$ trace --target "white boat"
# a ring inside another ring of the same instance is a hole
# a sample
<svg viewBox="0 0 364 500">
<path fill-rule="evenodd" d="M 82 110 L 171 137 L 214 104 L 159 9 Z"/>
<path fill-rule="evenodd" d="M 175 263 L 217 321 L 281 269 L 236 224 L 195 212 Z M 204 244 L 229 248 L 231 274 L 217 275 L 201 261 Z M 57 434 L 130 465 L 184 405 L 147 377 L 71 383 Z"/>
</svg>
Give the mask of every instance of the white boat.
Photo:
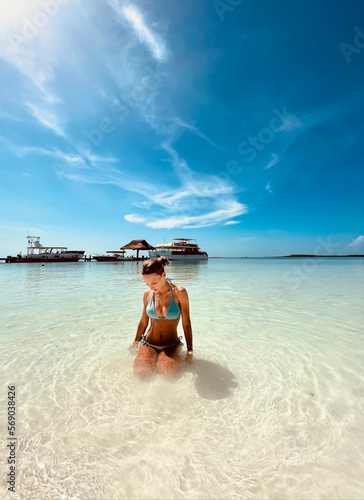
<svg viewBox="0 0 364 500">
<path fill-rule="evenodd" d="M 92 258 L 99 262 L 114 262 L 131 260 L 130 258 L 126 257 L 125 256 L 125 250 L 114 250 L 112 251 L 108 251 L 107 250 L 106 255 L 101 255 L 97 254 L 92 256 Z"/>
<path fill-rule="evenodd" d="M 39 262 L 43 263 L 45 262 L 49 263 L 56 262 L 77 262 L 84 257 L 85 250 L 68 250 L 67 247 L 61 246 L 44 246 L 40 244 L 40 236 L 27 236 L 28 243 L 26 255 L 18 254 L 15 257 L 9 256 L 5 259 L 7 263 L 34 263 Z"/>
<path fill-rule="evenodd" d="M 161 243 L 155 246 L 155 249 L 148 252 L 150 258 L 162 256 L 166 257 L 170 260 L 180 261 L 203 260 L 208 260 L 208 254 L 200 249 L 195 239 L 189 238 L 175 238 L 172 242 L 166 243 Z"/>
</svg>

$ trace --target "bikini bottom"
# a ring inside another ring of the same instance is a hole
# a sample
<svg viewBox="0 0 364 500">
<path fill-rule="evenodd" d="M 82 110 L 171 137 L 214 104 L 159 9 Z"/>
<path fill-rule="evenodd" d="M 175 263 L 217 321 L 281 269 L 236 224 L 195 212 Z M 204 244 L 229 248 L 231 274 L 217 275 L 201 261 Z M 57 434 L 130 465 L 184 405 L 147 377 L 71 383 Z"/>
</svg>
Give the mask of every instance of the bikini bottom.
<svg viewBox="0 0 364 500">
<path fill-rule="evenodd" d="M 149 343 L 146 339 L 144 334 L 141 339 L 140 342 L 140 344 L 153 348 L 155 351 L 159 353 L 167 350 L 168 349 L 179 346 L 179 345 L 183 345 L 182 339 L 181 335 L 179 338 L 177 343 L 171 345 L 165 346 L 157 346 Z"/>
</svg>

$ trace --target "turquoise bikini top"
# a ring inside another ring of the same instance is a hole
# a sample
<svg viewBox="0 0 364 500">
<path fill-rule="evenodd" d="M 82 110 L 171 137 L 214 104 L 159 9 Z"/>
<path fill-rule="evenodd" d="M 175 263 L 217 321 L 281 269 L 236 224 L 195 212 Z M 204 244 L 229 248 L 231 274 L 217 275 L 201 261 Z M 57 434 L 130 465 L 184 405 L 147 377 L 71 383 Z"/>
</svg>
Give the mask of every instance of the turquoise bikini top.
<svg viewBox="0 0 364 500">
<path fill-rule="evenodd" d="M 155 310 L 154 297 L 154 292 L 152 293 L 147 305 L 146 310 L 148 317 L 152 319 L 157 319 L 163 320 L 161 319 L 172 320 L 179 319 L 180 315 L 180 309 L 173 296 L 172 292 L 172 288 L 169 283 L 170 291 L 170 301 L 167 312 L 165 317 L 158 316 Z"/>
</svg>

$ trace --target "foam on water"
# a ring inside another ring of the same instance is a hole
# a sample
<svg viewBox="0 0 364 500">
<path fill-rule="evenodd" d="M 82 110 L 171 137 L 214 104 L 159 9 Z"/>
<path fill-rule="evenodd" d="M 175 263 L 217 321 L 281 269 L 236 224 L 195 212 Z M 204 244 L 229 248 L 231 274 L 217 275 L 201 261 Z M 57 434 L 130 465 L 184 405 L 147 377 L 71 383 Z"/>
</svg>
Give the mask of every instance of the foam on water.
<svg viewBox="0 0 364 500">
<path fill-rule="evenodd" d="M 2 468 L 3 498 L 145 499 L 268 498 L 364 498 L 364 483 L 362 478 L 364 385 L 362 320 L 364 261 L 328 260 L 303 265 L 301 260 L 212 260 L 208 262 L 170 265 L 168 272 L 175 282 L 185 285 L 190 296 L 195 343 L 195 362 L 191 368 L 184 367 L 178 379 L 170 380 L 157 376 L 146 382 L 137 380 L 132 373 L 133 356 L 129 352 L 141 310 L 141 297 L 145 286 L 140 278 L 140 263 L 115 264 L 87 263 L 51 265 L 0 265 L 1 338 L 3 347 L 0 366 L 3 383 L 0 423 L 2 446 L 6 450 L 5 403 L 7 383 L 17 386 L 17 493 L 6 493 L 6 462 Z"/>
</svg>

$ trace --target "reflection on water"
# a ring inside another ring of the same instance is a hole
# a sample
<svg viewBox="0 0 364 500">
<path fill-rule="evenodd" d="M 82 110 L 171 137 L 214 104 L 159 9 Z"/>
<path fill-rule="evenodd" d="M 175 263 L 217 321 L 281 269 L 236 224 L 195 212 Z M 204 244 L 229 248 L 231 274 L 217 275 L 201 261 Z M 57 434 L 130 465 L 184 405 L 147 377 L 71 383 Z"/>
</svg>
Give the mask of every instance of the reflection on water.
<svg viewBox="0 0 364 500">
<path fill-rule="evenodd" d="M 208 269 L 208 261 L 204 260 L 205 261 L 191 261 L 187 262 L 171 261 L 169 265 L 165 269 L 167 275 L 177 283 L 183 286 L 188 286 L 192 283 L 195 284 L 195 282 L 203 278 Z"/>
</svg>

